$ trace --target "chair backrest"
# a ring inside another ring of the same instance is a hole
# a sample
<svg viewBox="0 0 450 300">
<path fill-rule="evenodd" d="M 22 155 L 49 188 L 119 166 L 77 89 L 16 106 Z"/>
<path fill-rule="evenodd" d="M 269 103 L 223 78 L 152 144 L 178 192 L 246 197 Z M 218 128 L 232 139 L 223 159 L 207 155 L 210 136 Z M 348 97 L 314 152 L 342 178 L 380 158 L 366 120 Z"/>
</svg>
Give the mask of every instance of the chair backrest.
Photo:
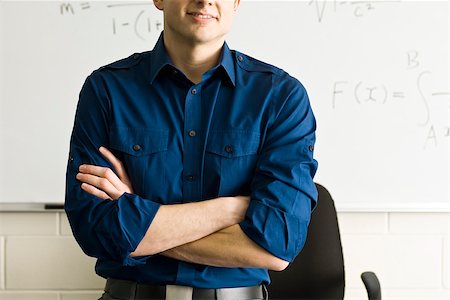
<svg viewBox="0 0 450 300">
<path fill-rule="evenodd" d="M 320 184 L 316 184 L 318 191 L 318 202 L 316 207 L 312 214 L 305 246 L 292 264 L 288 268 L 281 272 L 270 272 L 272 282 L 268 287 L 269 295 L 270 299 L 291 299 L 302 300 L 321 299 L 334 300 L 343 299 L 345 286 L 343 256 L 340 235 L 334 202 L 329 192 Z"/>
</svg>

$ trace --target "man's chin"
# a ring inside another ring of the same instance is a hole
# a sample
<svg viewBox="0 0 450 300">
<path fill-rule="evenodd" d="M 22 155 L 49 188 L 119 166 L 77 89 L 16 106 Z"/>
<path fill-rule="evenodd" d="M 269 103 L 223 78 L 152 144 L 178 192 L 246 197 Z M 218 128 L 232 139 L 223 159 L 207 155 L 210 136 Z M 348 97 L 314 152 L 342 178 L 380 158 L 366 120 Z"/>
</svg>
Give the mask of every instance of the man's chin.
<svg viewBox="0 0 450 300">
<path fill-rule="evenodd" d="M 192 35 L 192 42 L 198 45 L 204 44 L 205 45 L 210 44 L 223 43 L 223 42 L 225 38 L 225 34 L 220 35 L 216 34 L 214 35 L 210 33 L 200 33 L 202 34 L 197 33 Z"/>
</svg>

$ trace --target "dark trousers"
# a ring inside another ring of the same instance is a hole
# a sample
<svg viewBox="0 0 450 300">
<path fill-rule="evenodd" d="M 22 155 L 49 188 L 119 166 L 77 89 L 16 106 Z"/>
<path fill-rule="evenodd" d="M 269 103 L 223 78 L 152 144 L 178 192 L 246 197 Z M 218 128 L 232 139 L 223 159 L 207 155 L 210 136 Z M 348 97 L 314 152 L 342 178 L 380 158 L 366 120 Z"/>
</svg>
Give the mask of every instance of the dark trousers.
<svg viewBox="0 0 450 300">
<path fill-rule="evenodd" d="M 99 300 L 268 300 L 268 295 L 266 287 L 262 285 L 256 286 L 235 288 L 213 289 L 203 289 L 181 286 L 172 286 L 174 285 L 161 286 L 141 284 L 131 281 L 113 279 L 109 278 L 106 283 L 105 292 Z"/>
</svg>

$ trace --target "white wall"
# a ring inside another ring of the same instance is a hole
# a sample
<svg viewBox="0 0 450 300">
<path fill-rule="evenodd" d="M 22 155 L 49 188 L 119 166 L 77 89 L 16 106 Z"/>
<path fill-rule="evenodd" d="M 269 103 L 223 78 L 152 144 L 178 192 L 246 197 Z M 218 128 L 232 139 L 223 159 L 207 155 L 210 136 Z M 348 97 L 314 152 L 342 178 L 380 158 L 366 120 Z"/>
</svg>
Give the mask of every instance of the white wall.
<svg viewBox="0 0 450 300">
<path fill-rule="evenodd" d="M 376 271 L 382 286 L 384 300 L 448 300 L 450 296 L 450 213 L 374 213 L 340 212 L 338 216 L 340 224 L 346 269 L 347 285 L 345 300 L 356 300 L 367 299 L 362 283 L 359 277 L 361 272 L 368 270 Z M 0 212 L 0 300 L 78 300 L 99 299 L 105 281 L 94 274 L 94 260 L 85 256 L 74 241 L 65 214 L 61 212 Z"/>
</svg>

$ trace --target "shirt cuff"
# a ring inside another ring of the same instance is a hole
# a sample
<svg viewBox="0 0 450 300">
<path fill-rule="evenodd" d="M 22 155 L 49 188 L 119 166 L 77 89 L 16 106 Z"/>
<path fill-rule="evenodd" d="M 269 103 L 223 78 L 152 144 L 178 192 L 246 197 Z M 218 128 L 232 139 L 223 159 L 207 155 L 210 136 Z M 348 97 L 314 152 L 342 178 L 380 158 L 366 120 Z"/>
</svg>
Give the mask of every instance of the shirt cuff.
<svg viewBox="0 0 450 300">
<path fill-rule="evenodd" d="M 125 193 L 117 200 L 117 210 L 118 226 L 116 230 L 111 230 L 111 237 L 112 241 L 123 241 L 123 243 L 116 243 L 123 265 L 128 266 L 132 266 L 144 264 L 148 256 L 131 257 L 130 254 L 135 251 L 135 250 L 144 237 L 154 218 L 161 204 L 159 204 L 149 200 L 143 199 L 136 195 Z"/>
<path fill-rule="evenodd" d="M 300 221 L 298 217 L 293 215 L 268 206 L 258 201 L 252 200 L 249 205 L 246 215 L 245 220 L 240 223 L 241 228 L 247 236 L 260 246 L 272 254 L 285 261 L 292 262 L 302 247 L 306 239 L 306 235 L 308 220 L 304 222 Z"/>
</svg>

